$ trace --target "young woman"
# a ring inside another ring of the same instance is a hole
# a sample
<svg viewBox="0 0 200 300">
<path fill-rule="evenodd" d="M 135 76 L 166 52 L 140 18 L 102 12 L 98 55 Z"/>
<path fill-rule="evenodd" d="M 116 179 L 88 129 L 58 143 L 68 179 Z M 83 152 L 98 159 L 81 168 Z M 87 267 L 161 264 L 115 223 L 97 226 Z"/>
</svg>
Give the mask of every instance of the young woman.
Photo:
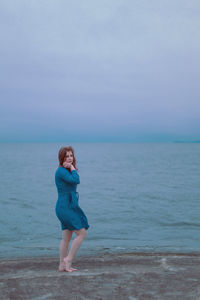
<svg viewBox="0 0 200 300">
<path fill-rule="evenodd" d="M 73 259 L 82 242 L 86 236 L 86 231 L 89 227 L 88 221 L 86 216 L 82 210 L 79 205 L 79 195 L 76 189 L 78 184 L 80 184 L 80 180 L 79 175 L 77 171 L 76 164 L 76 159 L 74 153 L 74 149 L 70 146 L 68 147 L 62 147 L 59 151 L 58 155 L 59 161 L 59 165 L 55 173 L 55 181 L 58 193 L 58 198 L 56 204 L 55 211 L 58 218 L 60 222 L 62 231 L 62 239 L 60 245 L 60 262 L 58 270 L 63 271 L 71 272 L 77 270 L 71 267 Z M 72 242 L 70 250 L 67 256 L 67 254 L 69 243 L 72 237 L 73 232 L 75 232 L 76 236 Z"/>
</svg>

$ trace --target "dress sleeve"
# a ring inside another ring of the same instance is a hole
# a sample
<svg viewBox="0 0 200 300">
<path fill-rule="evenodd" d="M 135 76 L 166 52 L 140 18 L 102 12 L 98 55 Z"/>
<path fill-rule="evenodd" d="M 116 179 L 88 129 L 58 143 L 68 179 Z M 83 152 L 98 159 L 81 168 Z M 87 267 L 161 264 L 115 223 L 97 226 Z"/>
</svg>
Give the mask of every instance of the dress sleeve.
<svg viewBox="0 0 200 300">
<path fill-rule="evenodd" d="M 74 183 L 79 184 L 80 182 L 80 178 L 78 172 L 76 170 L 72 170 L 72 173 L 71 173 L 67 170 L 64 168 L 60 168 L 59 176 L 65 181 L 69 183 Z"/>
</svg>

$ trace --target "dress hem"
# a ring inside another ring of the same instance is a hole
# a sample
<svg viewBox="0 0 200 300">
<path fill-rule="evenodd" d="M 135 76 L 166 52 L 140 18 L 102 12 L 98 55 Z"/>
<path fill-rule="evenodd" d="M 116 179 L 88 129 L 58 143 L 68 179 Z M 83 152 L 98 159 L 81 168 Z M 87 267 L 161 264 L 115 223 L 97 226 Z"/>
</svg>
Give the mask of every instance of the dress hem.
<svg viewBox="0 0 200 300">
<path fill-rule="evenodd" d="M 62 228 L 62 231 L 67 229 L 67 230 L 71 231 L 78 230 L 85 228 L 87 230 L 90 228 L 88 227 L 82 227 L 79 229 L 74 228 L 76 229 L 74 229 Z"/>
</svg>

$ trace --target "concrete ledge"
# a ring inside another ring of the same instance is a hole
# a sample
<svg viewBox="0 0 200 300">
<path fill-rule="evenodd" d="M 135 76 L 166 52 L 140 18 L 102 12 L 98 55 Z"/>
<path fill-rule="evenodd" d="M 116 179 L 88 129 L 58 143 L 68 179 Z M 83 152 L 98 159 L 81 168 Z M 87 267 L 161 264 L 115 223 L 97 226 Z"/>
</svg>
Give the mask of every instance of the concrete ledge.
<svg viewBox="0 0 200 300">
<path fill-rule="evenodd" d="M 192 253 L 188 254 L 176 253 L 128 253 L 108 254 L 89 257 L 81 257 L 77 256 L 74 260 L 73 267 L 78 268 L 78 271 L 70 272 L 58 272 L 59 257 L 52 257 L 4 259 L 0 259 L 0 298 L 4 300 L 40 300 L 45 299 L 54 300 L 61 299 L 83 300 L 90 299 L 95 300 L 105 299 L 114 300 L 118 299 L 123 300 L 161 299 L 172 300 L 186 299 L 187 300 L 200 300 L 200 253 Z"/>
</svg>

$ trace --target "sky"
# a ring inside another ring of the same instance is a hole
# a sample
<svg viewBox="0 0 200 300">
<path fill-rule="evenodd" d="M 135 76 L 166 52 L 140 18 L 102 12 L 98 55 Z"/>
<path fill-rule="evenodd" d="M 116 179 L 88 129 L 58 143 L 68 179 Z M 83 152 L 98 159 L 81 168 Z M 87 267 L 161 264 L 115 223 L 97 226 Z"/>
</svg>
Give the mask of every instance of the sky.
<svg viewBox="0 0 200 300">
<path fill-rule="evenodd" d="M 0 0 L 0 142 L 151 142 L 165 142 L 177 140 L 200 140 L 200 23 L 200 0 L 88 0 L 84 1 L 52 0 Z"/>
</svg>

